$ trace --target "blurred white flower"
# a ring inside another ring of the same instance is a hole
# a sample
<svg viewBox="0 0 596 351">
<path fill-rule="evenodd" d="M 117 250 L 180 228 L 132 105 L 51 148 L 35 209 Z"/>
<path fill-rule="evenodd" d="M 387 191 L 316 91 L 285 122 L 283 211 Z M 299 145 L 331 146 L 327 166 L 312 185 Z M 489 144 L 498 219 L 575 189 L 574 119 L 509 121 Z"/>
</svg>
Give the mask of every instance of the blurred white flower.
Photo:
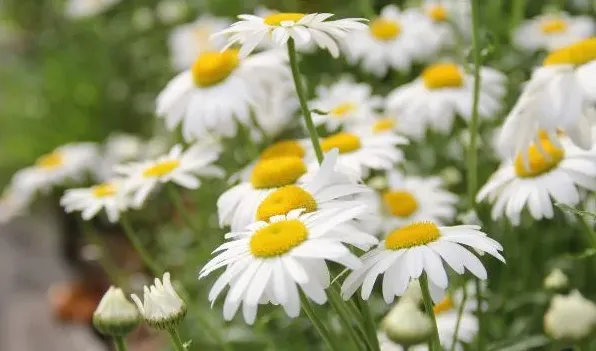
<svg viewBox="0 0 596 351">
<path fill-rule="evenodd" d="M 81 217 L 85 220 L 89 220 L 96 216 L 104 208 L 109 221 L 113 223 L 118 221 L 120 217 L 120 213 L 126 211 L 130 205 L 130 200 L 129 195 L 123 185 L 122 179 L 115 179 L 110 181 L 87 188 L 82 188 L 68 189 L 59 201 L 67 213 L 75 211 L 82 211 Z"/>
<path fill-rule="evenodd" d="M 125 161 L 131 161 L 140 159 L 144 147 L 143 142 L 139 137 L 131 134 L 117 133 L 112 133 L 107 139 L 104 144 L 100 159 L 94 168 L 96 178 L 100 181 L 106 181 L 114 177 L 114 166 Z"/>
<path fill-rule="evenodd" d="M 187 311 L 185 302 L 180 297 L 173 287 L 170 280 L 170 272 L 164 273 L 162 281 L 155 277 L 154 285 L 148 287 L 144 285 L 143 301 L 136 294 L 132 294 L 131 297 L 137 306 L 140 313 L 148 324 L 158 329 L 165 329 L 170 328 L 178 324 L 184 317 Z"/>
<path fill-rule="evenodd" d="M 326 21 L 334 14 L 328 13 L 314 13 L 310 14 L 298 13 L 273 13 L 264 17 L 244 14 L 237 17 L 241 20 L 215 35 L 223 35 L 228 37 L 228 47 L 240 43 L 240 58 L 249 55 L 262 41 L 272 41 L 279 48 L 284 48 L 291 37 L 299 45 L 306 45 L 310 42 L 314 42 L 319 48 L 328 50 L 334 58 L 339 57 L 339 49 L 337 41 L 351 32 L 366 29 L 367 25 L 363 23 L 367 19 L 357 18 L 349 18 L 330 21 Z"/>
<path fill-rule="evenodd" d="M 431 20 L 432 35 L 437 37 L 443 48 L 448 47 L 453 47 L 457 41 L 457 36 L 461 36 L 461 39 L 466 39 L 469 35 L 471 27 L 471 4 L 469 0 L 424 0 L 422 4 L 422 10 Z"/>
<path fill-rule="evenodd" d="M 96 329 L 105 335 L 116 336 L 122 336 L 126 335 L 135 329 L 140 324 L 140 316 L 134 304 L 127 300 L 122 290 L 111 285 L 100 301 L 93 315 L 93 323 Z"/>
<path fill-rule="evenodd" d="M 299 104 L 293 83 L 289 78 L 267 82 L 262 85 L 263 89 L 258 91 L 259 95 L 255 94 L 253 110 L 256 126 L 251 126 L 252 136 L 258 136 L 254 139 L 260 142 L 263 138 L 268 139 L 274 138 L 293 125 L 296 120 L 296 113 L 299 108 Z"/>
<path fill-rule="evenodd" d="M 559 291 L 565 290 L 569 286 L 569 282 L 568 278 L 562 270 L 557 268 L 551 271 L 545 279 L 544 282 L 544 286 L 547 290 L 554 291 Z"/>
<path fill-rule="evenodd" d="M 588 38 L 594 34 L 596 27 L 594 20 L 588 16 L 570 16 L 564 12 L 543 14 L 528 20 L 521 24 L 515 31 L 513 41 L 516 46 L 530 51 L 545 50 L 549 51 L 559 49 L 566 46 Z"/>
<path fill-rule="evenodd" d="M 28 210 L 35 195 L 28 189 L 19 189 L 12 184 L 5 188 L 0 197 L 0 224 L 7 223 L 17 217 L 24 215 Z"/>
<path fill-rule="evenodd" d="M 122 1 L 123 0 L 68 0 L 66 6 L 65 13 L 68 17 L 77 19 L 82 18 L 91 17 L 99 14 L 105 11 L 111 7 Z"/>
<path fill-rule="evenodd" d="M 465 71 L 463 67 L 452 63 L 436 63 L 425 68 L 420 76 L 412 82 L 397 88 L 388 95 L 386 102 L 386 110 L 398 117 L 402 124 L 412 123 L 425 125 L 425 128 L 429 128 L 444 134 L 452 133 L 454 118 L 458 115 L 468 123 L 471 118 L 471 109 L 473 96 L 474 82 L 473 76 Z M 506 76 L 500 72 L 488 67 L 481 67 L 481 77 L 480 98 L 478 108 L 479 115 L 485 119 L 492 119 L 502 107 L 502 100 L 506 92 Z"/>
<path fill-rule="evenodd" d="M 188 10 L 188 6 L 186 0 L 161 0 L 156 7 L 156 14 L 159 19 L 162 23 L 169 24 L 174 23 L 180 20 L 185 15 Z"/>
<path fill-rule="evenodd" d="M 369 131 L 368 132 L 375 135 L 379 135 L 389 133 L 396 133 L 405 136 L 409 139 L 417 141 L 424 139 L 426 130 L 426 126 L 422 119 L 412 120 L 405 124 L 397 115 L 389 113 L 373 113 L 374 117 L 364 122 L 346 126 L 343 130 L 350 131 L 356 131 L 361 133 Z M 417 123 L 417 121 L 422 121 L 422 122 Z"/>
<path fill-rule="evenodd" d="M 423 312 L 419 309 L 418 304 L 408 299 L 404 299 L 399 301 L 382 320 L 381 325 L 382 330 L 385 336 L 393 343 L 406 346 L 410 346 L 422 343 L 431 337 L 433 330 L 432 322 L 428 315 Z M 387 347 L 382 347 L 381 350 L 387 350 Z"/>
<path fill-rule="evenodd" d="M 549 308 L 544 317 L 544 326 L 546 334 L 553 339 L 575 343 L 583 340 L 592 335 L 596 328 L 596 305 L 591 301 L 583 297 L 579 291 L 575 290 L 568 295 L 557 295 L 553 297 Z"/>
</svg>

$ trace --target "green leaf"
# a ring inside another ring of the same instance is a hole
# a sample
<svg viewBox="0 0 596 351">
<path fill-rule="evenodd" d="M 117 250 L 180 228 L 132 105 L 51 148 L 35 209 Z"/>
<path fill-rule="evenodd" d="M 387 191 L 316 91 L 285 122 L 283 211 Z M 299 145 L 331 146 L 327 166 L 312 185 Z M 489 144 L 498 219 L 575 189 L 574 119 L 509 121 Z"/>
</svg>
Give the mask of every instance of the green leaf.
<svg viewBox="0 0 596 351">
<path fill-rule="evenodd" d="M 491 351 L 526 351 L 531 350 L 537 348 L 541 348 L 550 343 L 550 339 L 543 335 L 534 335 L 523 339 L 516 342 L 514 341 L 511 345 L 503 347 L 494 347 L 488 349 Z"/>
<path fill-rule="evenodd" d="M 555 203 L 555 205 L 564 211 L 580 216 L 587 216 L 593 218 L 591 219 L 596 219 L 596 214 L 593 213 L 588 211 L 582 210 L 577 209 L 568 205 L 560 203 Z"/>
<path fill-rule="evenodd" d="M 329 111 L 325 111 L 317 109 L 312 109 L 311 112 L 312 112 L 319 115 L 328 115 L 329 113 Z"/>
</svg>

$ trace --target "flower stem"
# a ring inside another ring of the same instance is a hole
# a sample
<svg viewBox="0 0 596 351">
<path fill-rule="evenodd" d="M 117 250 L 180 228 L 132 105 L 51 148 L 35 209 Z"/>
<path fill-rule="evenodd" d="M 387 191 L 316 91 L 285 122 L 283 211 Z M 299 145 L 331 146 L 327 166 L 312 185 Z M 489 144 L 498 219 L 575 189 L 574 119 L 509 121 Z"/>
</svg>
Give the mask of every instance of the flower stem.
<svg viewBox="0 0 596 351">
<path fill-rule="evenodd" d="M 475 286 L 476 302 L 477 304 L 476 309 L 476 313 L 478 320 L 477 346 L 477 350 L 481 351 L 485 349 L 484 340 L 484 328 L 483 330 L 484 323 L 484 319 L 482 307 L 483 304 L 481 280 L 479 278 L 475 278 Z"/>
<path fill-rule="evenodd" d="M 144 264 L 148 267 L 151 272 L 155 277 L 159 277 L 163 273 L 163 269 L 161 269 L 157 263 L 152 259 L 150 254 L 144 248 L 142 243 L 136 234 L 127 216 L 121 216 L 120 222 L 125 234 L 141 258 Z"/>
<path fill-rule="evenodd" d="M 167 330 L 170 336 L 171 342 L 174 347 L 175 351 L 185 351 L 186 349 L 180 337 L 177 329 L 175 328 L 171 328 Z"/>
<path fill-rule="evenodd" d="M 350 317 L 350 313 L 348 309 L 346 304 L 344 304 L 338 291 L 332 286 L 329 290 L 329 298 L 332 308 L 336 311 L 340 318 L 343 327 L 347 332 L 353 344 L 356 348 L 356 350 L 362 350 L 361 346 L 363 341 L 365 344 L 369 340 L 363 340 L 359 337 L 353 324 L 354 320 Z"/>
<path fill-rule="evenodd" d="M 187 226 L 198 235 L 200 232 L 200 228 L 197 227 L 187 209 L 185 206 L 183 199 L 178 190 L 173 184 L 168 184 L 167 189 L 168 195 L 170 199 L 174 204 L 178 212 L 182 217 Z"/>
<path fill-rule="evenodd" d="M 427 277 L 424 272 L 420 277 L 420 284 L 424 303 L 426 311 L 430 318 L 432 323 L 433 331 L 431 338 L 429 342 L 429 347 L 430 351 L 440 351 L 441 349 L 436 321 L 435 315 L 433 309 L 433 304 L 428 285 L 428 281 Z"/>
<path fill-rule="evenodd" d="M 355 300 L 362 316 L 363 320 L 364 327 L 366 332 L 368 341 L 373 351 L 379 351 L 380 347 L 378 342 L 378 338 L 376 334 L 376 323 L 375 323 L 369 308 L 367 302 L 363 300 L 358 296 Z"/>
<path fill-rule="evenodd" d="M 322 164 L 323 158 L 323 152 L 320 145 L 317 131 L 312 119 L 311 112 L 307 104 L 305 91 L 298 65 L 294 39 L 290 38 L 287 42 L 289 59 L 291 68 L 296 91 L 299 99 L 302 111 L 309 134 L 318 162 Z"/>
<path fill-rule="evenodd" d="M 334 351 L 340 351 L 341 349 L 336 344 L 332 336 L 323 323 L 316 314 L 314 309 L 311 303 L 305 295 L 301 293 L 300 295 L 302 308 L 321 337 L 322 337 L 328 348 Z"/>
<path fill-rule="evenodd" d="M 464 306 L 467 299 L 467 290 L 466 286 L 464 286 L 463 291 L 463 296 L 461 301 L 459 302 L 460 304 L 458 308 L 457 315 L 456 323 L 451 344 L 450 351 L 455 351 L 460 327 L 461 320 L 463 313 Z"/>
<path fill-rule="evenodd" d="M 583 215 L 580 215 L 576 217 L 578 217 L 581 223 L 584 228 L 584 232 L 586 233 L 588 241 L 591 244 L 592 248 L 596 249 L 596 232 L 595 232 L 590 224 Z"/>
<path fill-rule="evenodd" d="M 112 339 L 114 339 L 115 350 L 118 351 L 127 351 L 126 343 L 125 342 L 123 337 L 121 336 L 116 336 Z"/>
<path fill-rule="evenodd" d="M 511 20 L 509 26 L 512 30 L 515 30 L 524 16 L 526 4 L 526 0 L 514 0 L 512 10 L 511 16 Z"/>
</svg>

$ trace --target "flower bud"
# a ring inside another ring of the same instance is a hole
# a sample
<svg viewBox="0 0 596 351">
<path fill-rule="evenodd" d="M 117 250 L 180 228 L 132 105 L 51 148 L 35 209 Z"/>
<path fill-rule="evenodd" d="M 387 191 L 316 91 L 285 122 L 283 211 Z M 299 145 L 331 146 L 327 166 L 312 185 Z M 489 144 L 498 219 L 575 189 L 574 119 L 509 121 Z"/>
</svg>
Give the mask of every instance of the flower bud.
<svg viewBox="0 0 596 351">
<path fill-rule="evenodd" d="M 148 287 L 144 285 L 144 292 L 143 301 L 135 294 L 130 295 L 136 304 L 145 321 L 154 328 L 162 330 L 172 328 L 181 322 L 187 311 L 185 302 L 179 296 L 174 289 L 170 281 L 170 275 L 167 271 L 163 277 L 163 284 L 157 277 L 153 286 Z"/>
<path fill-rule="evenodd" d="M 133 303 L 127 300 L 122 290 L 111 286 L 102 298 L 93 315 L 93 323 L 96 329 L 103 334 L 113 336 L 124 336 L 134 330 L 140 324 L 140 316 Z"/>
<path fill-rule="evenodd" d="M 432 322 L 429 317 L 420 310 L 416 304 L 409 300 L 405 299 L 396 304 L 390 312 L 384 318 L 381 326 L 387 337 L 394 342 L 405 346 L 409 346 L 425 342 L 432 335 Z"/>
<path fill-rule="evenodd" d="M 579 291 L 575 290 L 568 295 L 557 295 L 553 297 L 549 308 L 544 317 L 544 326 L 546 334 L 554 340 L 575 343 L 583 340 L 591 335 L 596 329 L 596 305 L 591 301 L 583 297 Z"/>
<path fill-rule="evenodd" d="M 569 282 L 567 277 L 562 270 L 558 269 L 554 269 L 544 280 L 544 286 L 547 290 L 555 292 L 563 292 L 569 287 Z"/>
<path fill-rule="evenodd" d="M 408 300 L 413 303 L 418 305 L 422 303 L 423 301 L 422 291 L 418 280 L 411 280 L 407 289 L 404 294 L 402 294 L 400 301 L 404 300 Z"/>
</svg>

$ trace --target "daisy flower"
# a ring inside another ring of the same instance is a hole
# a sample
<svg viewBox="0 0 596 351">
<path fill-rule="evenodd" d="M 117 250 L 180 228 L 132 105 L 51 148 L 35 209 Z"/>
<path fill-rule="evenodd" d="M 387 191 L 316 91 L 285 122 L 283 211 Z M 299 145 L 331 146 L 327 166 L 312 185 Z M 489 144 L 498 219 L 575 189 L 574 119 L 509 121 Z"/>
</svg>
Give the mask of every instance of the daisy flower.
<svg viewBox="0 0 596 351">
<path fill-rule="evenodd" d="M 432 30 L 432 21 L 418 10 L 412 9 L 401 12 L 396 5 L 388 5 L 383 8 L 378 17 L 372 20 L 368 31 L 357 31 L 348 36 L 342 43 L 347 59 L 354 64 L 360 62 L 362 69 L 379 77 L 385 76 L 389 70 L 409 71 L 413 62 L 427 59 L 438 52 L 442 44 L 438 38 L 432 35 L 428 35 Z"/>
<path fill-rule="evenodd" d="M 404 159 L 403 152 L 397 147 L 408 143 L 407 139 L 392 132 L 376 135 L 364 132 L 341 132 L 329 136 L 321 140 L 321 147 L 324 153 L 336 148 L 339 150 L 338 166 L 346 173 L 352 174 L 359 178 L 368 176 L 370 170 L 389 170 Z M 314 151 L 310 151 L 308 158 L 314 162 L 316 159 Z"/>
<path fill-rule="evenodd" d="M 505 120 L 499 139 L 499 149 L 510 157 L 515 156 L 517 152 L 526 150 L 536 138 L 540 129 L 554 137 L 558 130 L 564 130 L 575 144 L 585 149 L 592 147 L 591 126 L 596 124 L 596 113 L 592 105 L 596 99 L 596 38 L 590 38 L 551 52 L 543 62 L 543 66 L 535 70 L 515 105 Z"/>
<path fill-rule="evenodd" d="M 448 1 L 440 0 L 424 0 L 422 4 L 422 10 L 431 20 L 432 33 L 437 36 L 444 47 L 453 46 L 456 42 L 456 36 L 460 35 L 465 37 L 469 33 L 471 25 L 471 5 L 469 0 L 452 0 Z M 458 31 L 457 33 L 454 29 Z"/>
<path fill-rule="evenodd" d="M 198 276 L 200 280 L 219 268 L 226 267 L 225 272 L 219 276 L 209 293 L 208 299 L 213 303 L 226 287 L 230 287 L 224 302 L 223 311 L 224 319 L 231 320 L 241 305 L 245 321 L 250 324 L 254 322 L 259 304 L 271 303 L 277 305 L 282 305 L 287 315 L 293 318 L 298 317 L 300 310 L 300 290 L 309 298 L 318 304 L 324 304 L 327 300 L 325 289 L 330 286 L 330 274 L 325 260 L 333 261 L 351 269 L 359 268 L 361 262 L 343 243 L 350 243 L 349 237 L 338 237 L 331 229 L 346 223 L 363 212 L 364 206 L 347 209 L 331 209 L 317 211 L 305 214 L 300 210 L 292 210 L 286 215 L 274 216 L 268 221 L 260 221 L 252 224 L 242 231 L 227 233 L 226 238 L 232 240 L 223 244 L 214 251 L 219 254 L 205 265 Z"/>
<path fill-rule="evenodd" d="M 260 91 L 265 81 L 284 76 L 288 74 L 284 56 L 279 53 L 270 52 L 260 53 L 245 59 L 239 58 L 237 50 L 229 49 L 221 52 L 212 51 L 204 52 L 198 56 L 190 69 L 179 74 L 171 80 L 157 98 L 156 112 L 158 116 L 165 119 L 167 129 L 172 130 L 181 124 L 184 138 L 188 141 L 205 138 L 212 133 L 217 136 L 234 137 L 238 131 L 237 122 L 247 126 L 251 124 L 251 109 L 255 104 L 254 97 L 264 95 Z"/>
<path fill-rule="evenodd" d="M 425 124 L 420 123 L 421 119 L 412 119 L 406 123 L 399 117 L 397 115 L 385 112 L 386 113 L 375 113 L 374 118 L 363 123 L 348 126 L 343 129 L 350 132 L 369 133 L 375 135 L 379 135 L 389 133 L 396 133 L 407 137 L 416 141 L 421 141 L 425 136 L 426 128 Z"/>
<path fill-rule="evenodd" d="M 279 11 L 262 6 L 257 6 L 254 11 L 254 15 L 261 18 L 265 18 L 269 16 L 279 14 Z M 316 50 L 317 46 L 313 41 L 308 41 L 303 43 L 296 43 L 296 48 L 298 52 L 308 53 L 312 53 Z M 266 50 L 279 48 L 278 47 L 272 36 L 266 36 L 257 46 L 256 48 Z"/>
<path fill-rule="evenodd" d="M 94 167 L 98 157 L 97 146 L 92 143 L 74 143 L 61 146 L 50 153 L 40 156 L 34 164 L 17 172 L 12 179 L 12 183 L 20 189 L 28 189 L 34 194 L 37 190 L 44 192 L 50 190 L 50 188 L 56 185 L 62 185 L 68 182 L 79 182 L 83 180 L 85 175 Z"/>
<path fill-rule="evenodd" d="M 412 176 L 406 177 L 397 171 L 390 171 L 387 176 L 388 186 L 382 195 L 382 203 L 384 218 L 383 223 L 386 231 L 390 231 L 403 226 L 411 222 L 430 221 L 442 225 L 446 222 L 452 221 L 457 212 L 455 206 L 458 201 L 458 197 L 454 194 L 443 189 L 442 180 L 438 177 L 425 178 Z"/>
<path fill-rule="evenodd" d="M 459 116 L 467 122 L 471 119 L 474 80 L 472 75 L 465 72 L 464 67 L 451 63 L 438 63 L 426 67 L 420 76 L 412 82 L 395 89 L 388 96 L 386 102 L 386 110 L 400 117 L 404 124 L 413 123 L 422 124 L 436 131 L 446 134 L 451 132 L 455 116 Z M 480 116 L 486 119 L 492 118 L 502 107 L 502 100 L 506 92 L 506 77 L 500 72 L 488 67 L 481 67 L 481 76 L 480 98 L 478 107 Z"/>
<path fill-rule="evenodd" d="M 121 1 L 122 0 L 69 0 L 66 6 L 65 13 L 68 17 L 76 19 L 90 17 L 97 15 L 107 10 Z"/>
<path fill-rule="evenodd" d="M 594 22 L 589 16 L 570 16 L 564 12 L 543 14 L 528 20 L 523 23 L 515 31 L 513 40 L 515 45 L 529 51 L 545 50 L 549 51 L 559 49 L 566 46 L 588 38 L 594 34 L 595 27 Z"/>
<path fill-rule="evenodd" d="M 152 190 L 160 184 L 172 182 L 185 188 L 192 189 L 198 188 L 202 183 L 197 177 L 223 177 L 224 171 L 213 163 L 218 160 L 221 150 L 219 146 L 210 144 L 204 145 L 196 145 L 184 151 L 181 144 L 173 146 L 168 154 L 153 160 L 138 162 L 117 166 L 115 171 L 122 176 L 126 177 L 124 186 L 127 191 L 134 192 L 132 203 L 133 207 L 140 208 Z"/>
<path fill-rule="evenodd" d="M 379 96 L 373 96 L 371 86 L 364 83 L 356 83 L 347 78 L 343 78 L 329 87 L 321 86 L 317 87 L 317 98 L 308 103 L 312 108 L 327 112 L 326 115 L 313 114 L 313 122 L 317 125 L 324 125 L 328 131 L 335 131 L 341 126 L 359 123 L 372 120 L 373 116 L 376 114 L 375 110 L 381 108 L 383 104 L 383 99 Z"/>
<path fill-rule="evenodd" d="M 169 44 L 172 62 L 175 69 L 182 71 L 187 69 L 192 66 L 198 56 L 205 52 L 211 52 L 221 50 L 226 44 L 225 38 L 210 38 L 213 33 L 223 30 L 229 26 L 229 21 L 225 19 L 208 15 L 201 15 L 195 22 L 182 25 L 174 28 L 169 37 Z"/>
<path fill-rule="evenodd" d="M 335 59 L 339 56 L 339 49 L 337 41 L 351 32 L 366 29 L 367 25 L 363 23 L 367 19 L 359 18 L 350 18 L 328 21 L 334 15 L 329 13 L 314 13 L 310 14 L 298 13 L 274 13 L 264 17 L 244 14 L 238 16 L 239 21 L 233 24 L 227 29 L 215 35 L 228 35 L 228 47 L 237 43 L 241 45 L 240 52 L 240 57 L 244 57 L 251 53 L 261 42 L 272 40 L 275 45 L 282 48 L 286 47 L 288 41 L 291 37 L 298 45 L 306 45 L 312 41 L 322 49 L 328 50 Z"/>
<path fill-rule="evenodd" d="M 418 279 L 424 272 L 428 277 L 429 287 L 433 301 L 440 301 L 448 284 L 447 273 L 441 261 L 445 261 L 457 274 L 463 274 L 466 268 L 479 279 L 487 279 L 487 273 L 485 268 L 477 257 L 464 246 L 487 253 L 505 262 L 499 251 L 503 251 L 501 245 L 481 231 L 479 226 L 469 225 L 446 227 L 440 227 L 431 222 L 415 222 L 389 233 L 379 245 L 361 257 L 363 263 L 361 267 L 351 272 L 344 282 L 342 288 L 342 294 L 346 299 L 350 297 L 361 287 L 362 298 L 366 301 L 370 297 L 376 278 L 383 273 L 382 286 L 383 299 L 388 303 L 392 302 L 395 296 L 401 296 L 406 290 L 411 279 Z"/>
<path fill-rule="evenodd" d="M 161 281 L 156 277 L 154 281 L 154 285 L 143 287 L 143 300 L 135 294 L 130 294 L 145 322 L 157 329 L 165 329 L 176 327 L 186 315 L 187 309 L 186 303 L 184 302 L 176 291 L 171 283 L 169 272 L 165 272 Z"/>
<path fill-rule="evenodd" d="M 557 138 L 548 137 L 545 133 L 540 133 L 538 144 L 531 145 L 526 152 L 527 158 L 526 163 L 521 153 L 512 161 L 507 161 L 497 170 L 480 190 L 475 199 L 479 202 L 487 199 L 492 205 L 492 215 L 493 221 L 506 215 L 514 225 L 519 225 L 522 210 L 527 207 L 532 217 L 537 220 L 554 217 L 553 201 L 573 206 L 579 203 L 580 199 L 579 189 L 596 190 L 596 153 L 592 151 L 586 151 L 578 148 L 565 137 Z"/>
<path fill-rule="evenodd" d="M 129 208 L 130 201 L 129 197 L 123 186 L 122 181 L 117 179 L 104 183 L 87 188 L 79 188 L 66 190 L 59 203 L 64 207 L 66 212 L 81 211 L 83 220 L 90 220 L 95 216 L 103 209 L 105 209 L 109 222 L 116 223 L 120 217 L 120 213 L 125 211 Z"/>
</svg>

